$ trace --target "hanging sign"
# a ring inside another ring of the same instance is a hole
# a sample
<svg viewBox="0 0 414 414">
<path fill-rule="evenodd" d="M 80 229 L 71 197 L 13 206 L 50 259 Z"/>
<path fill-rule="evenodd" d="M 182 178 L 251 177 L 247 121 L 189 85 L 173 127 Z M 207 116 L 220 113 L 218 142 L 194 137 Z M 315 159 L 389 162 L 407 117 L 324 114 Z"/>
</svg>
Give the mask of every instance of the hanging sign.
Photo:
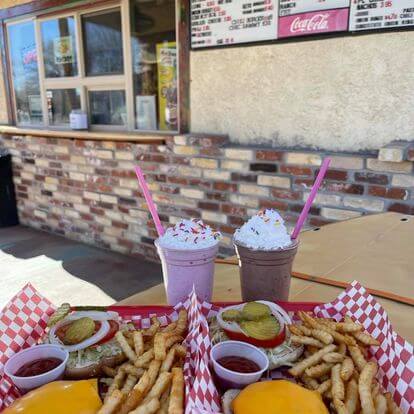
<svg viewBox="0 0 414 414">
<path fill-rule="evenodd" d="M 254 1 L 236 0 L 191 0 L 191 43 L 193 48 L 199 48 L 253 42 L 277 39 L 277 34 L 278 8 L 279 0 L 258 0 Z"/>
<path fill-rule="evenodd" d="M 390 28 L 397 28 L 414 25 L 414 0 L 351 0 L 349 31 L 355 31 Z"/>
</svg>

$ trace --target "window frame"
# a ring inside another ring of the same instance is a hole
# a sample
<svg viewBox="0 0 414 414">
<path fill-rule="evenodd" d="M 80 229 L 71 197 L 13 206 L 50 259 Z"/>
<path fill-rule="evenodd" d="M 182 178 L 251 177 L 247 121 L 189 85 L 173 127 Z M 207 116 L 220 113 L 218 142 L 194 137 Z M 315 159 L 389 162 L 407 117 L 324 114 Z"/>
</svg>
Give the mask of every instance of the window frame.
<svg viewBox="0 0 414 414">
<path fill-rule="evenodd" d="M 59 7 L 53 10 L 43 10 L 27 16 L 9 19 L 4 21 L 4 33 L 7 40 L 6 64 L 9 75 L 8 80 L 11 91 L 11 110 L 17 127 L 45 128 L 52 130 L 71 130 L 69 125 L 65 126 L 50 125 L 48 116 L 46 91 L 50 89 L 57 89 L 80 88 L 81 110 L 87 111 L 90 131 L 113 131 L 126 132 L 146 135 L 151 134 L 168 135 L 187 132 L 188 125 L 188 68 L 189 52 L 187 43 L 181 51 L 181 43 L 182 39 L 188 38 L 188 26 L 182 27 L 183 20 L 188 23 L 188 15 L 183 18 L 182 7 L 186 0 L 175 0 L 175 29 L 177 53 L 177 96 L 178 118 L 177 130 L 149 130 L 137 129 L 135 121 L 135 102 L 134 98 L 130 14 L 130 0 L 122 0 L 104 1 L 100 5 L 90 6 L 83 4 Z M 16 100 L 12 76 L 10 76 L 12 72 L 8 31 L 11 25 L 22 23 L 26 21 L 33 21 L 38 62 L 39 83 L 42 106 L 43 123 L 34 125 L 25 123 L 17 122 Z M 82 24 L 82 16 L 119 9 L 121 17 L 124 75 L 105 75 L 86 77 L 85 72 L 85 67 Z M 75 18 L 75 37 L 78 72 L 78 76 L 55 78 L 46 78 L 45 73 L 41 35 L 41 22 L 55 19 L 71 16 Z M 91 125 L 90 120 L 88 90 L 125 90 L 125 98 L 127 121 L 125 126 L 115 125 Z M 186 68 L 185 75 L 181 79 L 180 68 Z M 181 62 L 182 56 L 186 57 L 186 62 Z M 181 101 L 184 94 L 185 101 Z"/>
</svg>

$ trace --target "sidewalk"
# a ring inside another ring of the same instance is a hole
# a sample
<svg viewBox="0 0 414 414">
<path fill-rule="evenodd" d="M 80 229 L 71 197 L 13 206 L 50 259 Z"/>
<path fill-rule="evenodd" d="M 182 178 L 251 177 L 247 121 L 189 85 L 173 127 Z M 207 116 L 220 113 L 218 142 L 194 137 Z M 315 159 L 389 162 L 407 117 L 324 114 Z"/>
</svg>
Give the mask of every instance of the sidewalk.
<svg viewBox="0 0 414 414">
<path fill-rule="evenodd" d="M 161 282 L 162 274 L 160 266 L 143 260 L 100 249 L 60 237 L 21 226 L 0 229 L 0 307 L 4 306 L 15 293 L 28 282 L 32 283 L 42 294 L 57 304 L 67 301 L 74 305 L 81 304 L 108 305 L 140 291 L 147 289 Z"/>
</svg>

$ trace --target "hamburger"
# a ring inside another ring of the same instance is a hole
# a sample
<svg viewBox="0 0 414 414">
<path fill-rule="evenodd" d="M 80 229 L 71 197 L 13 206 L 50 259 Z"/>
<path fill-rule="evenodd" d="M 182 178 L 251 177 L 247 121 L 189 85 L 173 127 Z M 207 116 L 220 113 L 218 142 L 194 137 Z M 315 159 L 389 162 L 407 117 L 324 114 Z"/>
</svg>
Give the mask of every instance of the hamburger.
<svg viewBox="0 0 414 414">
<path fill-rule="evenodd" d="M 120 364 L 126 359 L 121 347 L 115 339 L 115 334 L 121 329 L 128 329 L 128 326 L 121 325 L 120 319 L 118 313 L 110 311 L 96 310 L 84 310 L 72 311 L 69 304 L 63 304 L 51 317 L 48 324 L 49 328 L 44 341 L 46 343 L 56 344 L 61 346 L 69 352 L 69 359 L 66 366 L 65 374 L 65 378 L 70 379 L 85 379 L 100 376 L 103 366 L 113 367 Z"/>
<path fill-rule="evenodd" d="M 209 320 L 210 334 L 213 345 L 217 343 L 229 340 L 236 340 L 246 342 L 256 346 L 266 354 L 269 360 L 269 371 L 284 366 L 291 366 L 300 357 L 303 352 L 303 346 L 291 343 L 290 338 L 290 332 L 285 326 L 292 323 L 288 314 L 279 306 L 273 303 L 265 301 L 256 301 L 232 306 L 221 309 L 216 316 Z"/>
<path fill-rule="evenodd" d="M 260 406 L 260 414 L 266 414 L 282 413 L 285 414 L 299 414 L 303 413 L 310 414 L 328 414 L 328 410 L 323 402 L 322 398 L 317 392 L 308 390 L 301 386 L 286 380 L 277 380 L 275 381 L 264 381 L 251 384 L 241 391 L 237 390 L 230 390 L 225 393 L 222 400 L 223 410 L 225 414 L 257 414 Z"/>
</svg>

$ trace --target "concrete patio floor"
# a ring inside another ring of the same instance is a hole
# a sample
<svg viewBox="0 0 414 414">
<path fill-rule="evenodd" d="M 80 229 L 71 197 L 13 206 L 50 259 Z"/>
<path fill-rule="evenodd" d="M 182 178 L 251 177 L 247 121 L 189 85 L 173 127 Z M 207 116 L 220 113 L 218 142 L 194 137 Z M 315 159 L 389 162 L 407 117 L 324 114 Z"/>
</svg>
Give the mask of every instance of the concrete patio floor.
<svg viewBox="0 0 414 414">
<path fill-rule="evenodd" d="M 107 305 L 153 286 L 161 282 L 162 278 L 162 273 L 160 265 L 139 259 L 108 251 L 22 226 L 0 229 L 0 308 L 4 306 L 28 281 L 45 296 L 57 304 L 67 301 L 74 305 L 82 304 Z"/>
</svg>

